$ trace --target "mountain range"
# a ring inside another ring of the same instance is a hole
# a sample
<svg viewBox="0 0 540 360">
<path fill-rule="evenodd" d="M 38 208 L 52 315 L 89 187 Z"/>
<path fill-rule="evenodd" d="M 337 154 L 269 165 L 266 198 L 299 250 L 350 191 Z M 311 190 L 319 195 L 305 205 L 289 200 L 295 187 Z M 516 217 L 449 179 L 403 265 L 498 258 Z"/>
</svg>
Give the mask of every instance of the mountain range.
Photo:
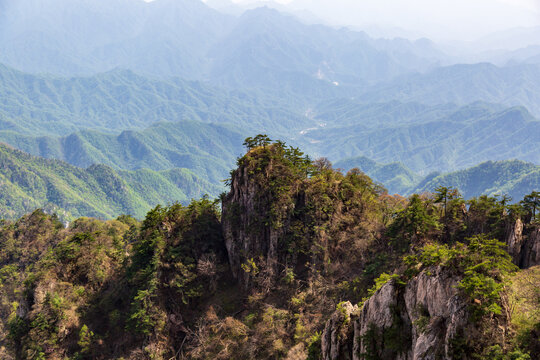
<svg viewBox="0 0 540 360">
<path fill-rule="evenodd" d="M 466 169 L 447 173 L 434 172 L 423 177 L 413 172 L 400 163 L 381 164 L 364 157 L 356 157 L 343 160 L 334 164 L 336 168 L 347 171 L 353 168 L 358 168 L 377 182 L 386 187 L 391 194 L 399 194 L 408 195 L 433 192 L 440 187 L 456 188 L 466 198 L 478 197 L 482 195 L 495 196 L 507 195 L 515 201 L 519 201 L 533 189 L 536 189 L 540 181 L 540 166 L 522 161 L 516 160 L 488 161 Z"/>
<path fill-rule="evenodd" d="M 62 161 L 39 158 L 0 144 L 0 184 L 3 190 L 0 195 L 0 218 L 14 219 L 37 208 L 42 208 L 51 213 L 57 213 L 62 220 L 68 221 L 76 217 L 83 216 L 111 219 L 123 214 L 129 214 L 141 219 L 150 209 L 160 204 L 167 204 L 177 202 L 186 203 L 205 194 L 216 198 L 224 189 L 223 183 L 212 177 L 210 181 L 201 177 L 193 169 L 179 168 L 158 171 L 143 169 L 131 171 L 114 169 L 106 165 L 94 164 L 85 168 L 73 166 Z M 483 195 L 507 194 L 518 201 L 540 182 L 540 166 L 516 160 L 487 162 L 466 170 L 446 174 L 434 173 L 423 178 L 398 163 L 380 164 L 362 157 L 349 159 L 336 163 L 334 167 L 347 171 L 353 168 L 358 168 L 388 189 L 390 193 L 410 194 L 434 191 L 438 186 L 455 187 L 467 198 Z"/>
<path fill-rule="evenodd" d="M 534 163 L 540 162 L 536 149 L 539 145 L 540 123 L 523 105 L 510 107 L 487 95 L 484 100 L 463 105 L 437 100 L 430 101 L 419 95 L 415 101 L 390 94 L 395 87 L 389 87 L 389 96 L 368 101 L 361 97 L 331 97 L 327 99 L 278 97 L 261 92 L 234 91 L 176 78 L 167 80 L 150 79 L 129 71 L 115 71 L 90 77 L 65 78 L 25 74 L 4 66 L 0 68 L 0 92 L 5 100 L 0 106 L 0 140 L 36 155 L 58 158 L 79 166 L 87 166 L 94 162 L 101 162 L 123 169 L 134 169 L 146 166 L 156 170 L 172 167 L 190 167 L 163 153 L 183 154 L 198 126 L 200 136 L 215 143 L 228 142 L 219 155 L 231 154 L 224 161 L 229 169 L 241 138 L 256 133 L 265 133 L 301 146 L 314 156 L 325 156 L 334 161 L 361 155 L 383 163 L 400 161 L 413 170 L 425 174 L 434 171 L 450 171 L 472 166 L 485 161 L 517 158 Z M 176 128 L 169 124 L 168 134 L 177 134 L 154 141 L 149 134 L 165 126 L 162 122 L 192 124 Z M 130 131 L 135 131 L 142 147 L 159 149 L 142 151 L 140 159 L 128 145 L 134 133 Z M 522 87 L 522 103 L 526 104 L 537 84 L 531 81 Z M 517 96 L 516 87 L 500 87 L 498 93 Z M 190 156 L 199 157 L 209 150 L 204 148 L 191 148 Z M 475 72 L 477 78 L 485 70 L 491 74 L 492 66 L 479 66 Z M 507 77 L 506 68 L 496 68 L 495 76 Z M 460 93 L 466 85 L 456 82 L 453 92 Z M 489 74 L 481 83 L 488 94 Z M 220 132 L 230 132 L 226 139 L 220 139 Z M 150 156 L 144 151 L 162 154 Z M 221 131 L 210 131 L 211 126 Z"/>
<path fill-rule="evenodd" d="M 262 133 L 301 148 L 313 158 L 327 157 L 340 168 L 359 167 L 393 192 L 407 195 L 453 179 L 467 196 L 477 196 L 479 192 L 523 194 L 540 186 L 534 175 L 522 179 L 502 170 L 519 159 L 528 165 L 514 165 L 521 176 L 540 162 L 540 65 L 533 60 L 538 55 L 535 46 L 499 54 L 498 66 L 490 63 L 460 64 L 429 39 L 375 39 L 360 31 L 326 26 L 266 7 L 255 7 L 240 14 L 220 12 L 197 0 L 158 0 L 151 2 L 131 0 L 25 0 L 17 1 L 0 1 L 0 63 L 0 141 L 34 156 L 63 161 L 78 174 L 99 165 L 126 181 L 143 171 L 149 178 L 162 177 L 154 182 L 172 181 L 163 172 L 178 171 L 193 177 L 175 182 L 162 194 L 164 201 L 183 201 L 199 193 L 217 195 L 241 151 L 243 138 Z M 473 174 L 466 180 L 448 175 L 474 170 L 477 165 L 502 171 L 501 176 L 490 175 L 492 187 Z M 112 216 L 122 209 L 146 209 L 161 197 L 143 198 L 135 205 L 94 212 L 100 216 Z M 132 180 L 133 196 L 142 196 L 143 186 Z M 186 185 L 193 182 L 199 184 L 197 190 Z"/>
<path fill-rule="evenodd" d="M 226 126 L 192 121 L 184 121 L 175 123 L 158 122 L 141 131 L 126 130 L 117 135 L 104 133 L 93 130 L 84 130 L 62 137 L 45 136 L 35 137 L 9 132 L 0 132 L 0 139 L 17 148 L 32 154 L 51 159 L 59 159 L 80 167 L 87 167 L 94 164 L 104 164 L 119 169 L 134 170 L 144 168 L 155 170 L 164 170 L 179 167 L 189 169 L 199 176 L 215 183 L 224 179 L 241 151 L 241 146 L 244 136 Z"/>
<path fill-rule="evenodd" d="M 134 171 L 116 171 L 106 165 L 93 165 L 85 169 L 76 167 L 58 160 L 48 160 L 31 156 L 7 146 L 0 144 L 0 184 L 2 188 L 0 199 L 0 218 L 11 219 L 38 208 L 57 213 L 62 220 L 70 220 L 81 215 L 104 219 L 113 218 L 123 214 L 129 214 L 140 218 L 156 205 L 178 202 L 187 202 L 193 198 L 198 198 L 205 194 L 216 196 L 222 191 L 221 187 L 199 178 L 192 172 L 186 169 L 171 169 L 158 172 L 146 169 Z"/>
</svg>

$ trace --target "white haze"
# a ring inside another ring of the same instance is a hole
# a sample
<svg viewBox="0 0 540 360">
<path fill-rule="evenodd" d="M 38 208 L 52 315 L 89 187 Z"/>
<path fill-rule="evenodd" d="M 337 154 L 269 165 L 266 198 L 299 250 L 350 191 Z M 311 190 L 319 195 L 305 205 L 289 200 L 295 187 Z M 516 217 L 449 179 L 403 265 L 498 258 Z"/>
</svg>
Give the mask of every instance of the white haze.
<svg viewBox="0 0 540 360">
<path fill-rule="evenodd" d="M 282 0 L 273 2 L 278 3 L 295 12 L 306 11 L 332 25 L 349 26 L 365 30 L 373 35 L 387 37 L 402 36 L 411 38 L 426 37 L 439 42 L 464 41 L 468 42 L 482 40 L 492 34 L 518 28 L 538 28 L 534 30 L 528 29 L 534 35 L 526 35 L 527 39 L 512 38 L 494 47 L 519 48 L 525 44 L 540 43 L 540 0 Z M 251 0 L 233 0 L 243 5 L 256 2 Z M 512 44 L 516 41 L 522 43 Z"/>
</svg>

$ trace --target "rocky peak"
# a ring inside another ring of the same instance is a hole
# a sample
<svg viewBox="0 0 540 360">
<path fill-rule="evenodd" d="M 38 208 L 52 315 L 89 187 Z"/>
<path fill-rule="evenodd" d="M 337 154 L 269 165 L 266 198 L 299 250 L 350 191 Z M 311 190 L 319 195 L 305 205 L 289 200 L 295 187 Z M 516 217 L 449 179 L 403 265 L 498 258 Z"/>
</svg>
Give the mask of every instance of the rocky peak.
<svg viewBox="0 0 540 360">
<path fill-rule="evenodd" d="M 369 299 L 364 303 L 361 309 L 357 309 L 349 303 L 338 309 L 326 324 L 321 340 L 324 360 L 347 359 L 357 360 L 374 358 L 381 359 L 456 359 L 457 344 L 463 338 L 463 334 L 477 331 L 469 320 L 467 300 L 459 295 L 456 286 L 459 279 L 448 269 L 437 267 L 424 270 L 405 285 L 393 280 L 385 284 Z"/>
<path fill-rule="evenodd" d="M 306 279 L 318 270 L 324 273 L 331 262 L 328 257 L 343 259 L 341 268 L 347 268 L 346 262 L 359 260 L 350 256 L 351 248 L 355 248 L 358 253 L 362 253 L 373 239 L 374 229 L 378 226 L 372 215 L 377 212 L 377 199 L 382 190 L 364 174 L 357 170 L 351 170 L 345 175 L 333 169 L 322 160 L 312 162 L 295 148 L 288 147 L 281 142 L 254 147 L 238 162 L 239 168 L 232 172 L 230 182 L 231 190 L 222 200 L 222 226 L 232 272 L 244 288 L 248 289 L 256 274 L 258 283 L 262 283 L 269 289 L 278 275 L 285 270 L 293 272 L 297 279 Z"/>
<path fill-rule="evenodd" d="M 264 273 L 264 278 L 270 282 L 275 278 L 280 264 L 287 263 L 284 258 L 287 254 L 279 253 L 279 243 L 288 229 L 290 215 L 295 205 L 297 192 L 293 186 L 299 179 L 291 175 L 289 170 L 280 157 L 276 155 L 276 146 L 271 145 L 253 149 L 240 160 L 238 169 L 232 172 L 230 192 L 222 201 L 222 228 L 232 273 L 245 290 L 249 288 L 252 277 L 257 273 Z"/>
<path fill-rule="evenodd" d="M 524 226 L 523 222 L 518 218 L 514 224 L 507 230 L 506 243 L 508 247 L 508 251 L 511 256 L 514 263 L 521 268 L 525 269 L 536 265 L 540 265 L 540 227 L 536 226 Z"/>
</svg>

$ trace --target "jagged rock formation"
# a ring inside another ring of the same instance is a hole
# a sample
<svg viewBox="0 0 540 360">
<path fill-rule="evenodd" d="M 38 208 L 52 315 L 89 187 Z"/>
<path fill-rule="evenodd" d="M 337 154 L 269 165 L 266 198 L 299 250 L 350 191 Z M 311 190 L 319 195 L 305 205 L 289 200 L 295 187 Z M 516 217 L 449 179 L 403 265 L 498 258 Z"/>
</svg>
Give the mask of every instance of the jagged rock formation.
<svg viewBox="0 0 540 360">
<path fill-rule="evenodd" d="M 268 226 L 264 217 L 271 213 L 272 200 L 260 195 L 267 190 L 251 176 L 249 167 L 245 166 L 236 170 L 231 180 L 231 190 L 223 203 L 222 227 L 231 270 L 233 275 L 246 290 L 249 286 L 250 277 L 248 272 L 241 268 L 247 259 L 262 260 L 265 266 L 264 270 L 270 278 L 274 276 L 277 270 L 277 264 L 280 263 L 278 256 L 278 241 L 284 234 L 287 225 L 279 227 Z"/>
<path fill-rule="evenodd" d="M 328 321 L 321 336 L 321 347 L 323 359 L 335 360 L 340 359 L 350 360 L 353 353 L 353 346 L 354 327 L 351 323 L 351 317 L 356 317 L 358 310 L 358 305 L 353 306 L 349 301 L 341 304 Z"/>
<path fill-rule="evenodd" d="M 511 255 L 512 259 L 515 264 L 519 264 L 520 258 L 523 242 L 523 222 L 518 218 L 514 225 L 510 229 L 506 242 L 508 247 L 509 254 Z"/>
<path fill-rule="evenodd" d="M 258 281 L 268 289 L 283 270 L 289 269 L 299 278 L 307 278 L 313 269 L 309 269 L 308 263 L 323 271 L 329 264 L 329 256 L 342 257 L 354 261 L 355 257 L 347 256 L 353 248 L 357 254 L 362 254 L 373 239 L 377 225 L 376 212 L 376 201 L 381 189 L 365 174 L 353 170 L 344 175 L 335 171 L 323 161 L 315 165 L 297 149 L 275 143 L 270 145 L 253 148 L 239 161 L 239 168 L 231 173 L 231 191 L 222 198 L 222 227 L 233 275 L 245 290 L 249 289 L 254 275 L 259 274 Z"/>
<path fill-rule="evenodd" d="M 459 295 L 456 286 L 458 279 L 447 269 L 437 267 L 425 270 L 404 285 L 392 280 L 381 287 L 370 299 L 366 301 L 361 309 L 354 309 L 350 303 L 338 310 L 327 323 L 322 338 L 323 360 L 350 359 L 359 360 L 364 359 L 456 359 L 458 349 L 456 345 L 460 342 L 466 332 L 470 339 L 475 330 L 469 319 L 467 301 Z"/>
<path fill-rule="evenodd" d="M 524 268 L 528 268 L 536 265 L 540 265 L 540 227 L 535 227 L 530 233 L 524 242 L 522 247 L 520 263 L 519 262 L 520 267 Z"/>
<path fill-rule="evenodd" d="M 513 262 L 521 268 L 525 269 L 536 265 L 540 265 L 540 227 L 533 227 L 530 229 L 524 229 L 524 223 L 518 218 L 514 224 L 509 230 L 506 239 L 506 243 L 508 247 L 508 253 L 512 256 Z"/>
</svg>

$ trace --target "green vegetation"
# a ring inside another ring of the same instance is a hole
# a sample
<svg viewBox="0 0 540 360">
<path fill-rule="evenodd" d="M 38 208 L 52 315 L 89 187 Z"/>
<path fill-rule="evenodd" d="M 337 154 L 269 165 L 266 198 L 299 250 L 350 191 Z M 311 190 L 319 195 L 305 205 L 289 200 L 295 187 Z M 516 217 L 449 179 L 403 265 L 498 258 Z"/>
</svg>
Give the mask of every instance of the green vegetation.
<svg viewBox="0 0 540 360">
<path fill-rule="evenodd" d="M 198 176 L 215 184 L 222 180 L 240 152 L 239 145 L 245 132 L 264 129 L 273 135 L 287 139 L 294 138 L 295 145 L 301 145 L 311 154 L 324 154 L 346 170 L 357 167 L 388 188 L 391 193 L 409 194 L 426 190 L 431 191 L 439 185 L 457 186 L 466 197 L 497 192 L 520 198 L 539 184 L 538 175 L 532 164 L 504 163 L 489 163 L 471 172 L 446 175 L 432 174 L 419 183 L 428 171 L 443 172 L 466 168 L 493 159 L 520 159 L 536 164 L 540 162 L 538 155 L 539 122 L 523 108 L 479 102 L 461 106 L 446 104 L 425 105 L 420 102 L 403 102 L 367 103 L 347 98 L 325 99 L 326 89 L 305 99 L 280 93 L 272 95 L 267 91 L 250 90 L 249 94 L 176 79 L 151 79 L 126 71 L 115 71 L 89 77 L 63 78 L 25 74 L 0 65 L 0 76 L 3 80 L 0 90 L 4 100 L 0 107 L 0 140 L 33 155 L 62 160 L 83 168 L 99 162 L 117 169 L 134 170 L 144 168 L 155 170 L 186 168 Z M 516 137 L 522 139 L 519 147 L 514 146 Z M 365 156 L 378 162 L 391 164 L 383 165 L 374 163 Z"/>
<path fill-rule="evenodd" d="M 320 109 L 323 113 L 314 119 L 325 126 L 308 131 L 301 139 L 305 148 L 311 151 L 323 154 L 333 160 L 347 162 L 355 160 L 359 163 L 342 166 L 364 166 L 382 179 L 401 173 L 403 178 L 395 178 L 392 183 L 394 187 L 406 184 L 410 175 L 395 166 L 388 168 L 388 175 L 383 174 L 376 168 L 370 169 L 360 156 L 364 156 L 379 163 L 388 164 L 400 163 L 414 172 L 424 176 L 432 172 L 445 172 L 468 168 L 487 161 L 494 160 L 518 159 L 540 165 L 540 159 L 537 151 L 540 134 L 540 122 L 523 107 L 504 108 L 499 105 L 480 102 L 458 107 L 454 105 L 436 105 L 428 106 L 421 103 L 410 103 L 390 102 L 367 104 L 357 100 L 350 107 Z M 523 143 L 516 147 L 515 139 L 522 139 Z M 327 117 L 337 116 L 336 122 L 330 121 Z"/>
<path fill-rule="evenodd" d="M 502 315 L 501 294 L 503 290 L 505 277 L 515 272 L 517 268 L 512 262 L 504 244 L 496 240 L 488 239 L 482 235 L 467 239 L 467 243 L 458 243 L 451 248 L 446 245 L 425 245 L 418 254 L 407 256 L 404 260 L 408 267 L 407 274 L 412 275 L 426 267 L 437 266 L 449 267 L 463 274 L 463 278 L 459 282 L 457 287 L 469 297 L 474 320 L 490 314 Z"/>
<path fill-rule="evenodd" d="M 175 123 L 165 122 L 156 123 L 141 131 L 127 130 L 118 135 L 113 135 L 93 130 L 84 130 L 63 137 L 45 136 L 38 137 L 18 134 L 12 131 L 0 131 L 0 140 L 35 156 L 62 160 L 79 167 L 87 167 L 98 163 L 110 166 L 116 169 L 136 170 L 142 168 L 146 168 L 157 171 L 178 168 L 186 168 L 203 178 L 216 184 L 225 177 L 240 151 L 240 144 L 243 137 L 236 131 L 227 126 L 191 121 L 183 121 Z"/>
<path fill-rule="evenodd" d="M 177 201 L 187 202 L 191 198 L 199 197 L 205 193 L 209 193 L 215 196 L 220 190 L 220 186 L 214 186 L 185 169 L 179 169 L 157 172 L 149 170 L 125 171 L 116 171 L 104 165 L 93 165 L 86 169 L 78 168 L 57 160 L 46 160 L 34 157 L 12 149 L 4 145 L 0 145 L 0 161 L 2 168 L 0 175 L 3 190 L 0 196 L 1 211 L 0 218 L 13 219 L 36 208 L 42 208 L 51 213 L 56 213 L 64 220 L 70 220 L 81 215 L 108 219 L 123 214 L 131 214 L 137 217 L 142 217 L 151 208 L 159 203 L 171 203 Z"/>
<path fill-rule="evenodd" d="M 517 201 L 538 188 L 540 179 L 540 166 L 519 160 L 489 161 L 463 170 L 447 173 L 433 173 L 423 177 L 416 174 L 399 163 L 395 163 L 383 165 L 363 157 L 358 157 L 335 162 L 335 167 L 347 170 L 357 167 L 378 182 L 387 187 L 390 193 L 398 193 L 402 195 L 409 195 L 415 193 L 434 192 L 441 187 L 453 187 L 457 189 L 467 198 L 475 197 L 483 195 L 500 195 L 504 194 Z"/>
<path fill-rule="evenodd" d="M 382 184 L 388 189 L 389 193 L 407 194 L 413 187 L 421 181 L 422 177 L 408 169 L 404 165 L 399 163 L 385 164 L 380 164 L 365 157 L 357 157 L 355 158 L 350 158 L 338 161 L 334 165 L 335 167 L 347 171 L 353 168 L 358 168 L 369 176 L 374 180 Z"/>
<path fill-rule="evenodd" d="M 540 358 L 540 312 L 538 246 L 540 219 L 540 66 L 510 61 L 502 68 L 487 63 L 443 66 L 452 62 L 428 40 L 372 39 L 363 32 L 307 24 L 269 8 L 253 9 L 237 17 L 216 12 L 200 1 L 125 1 L 21 0 L 0 2 L 0 62 L 0 112 L 0 142 L 0 171 L 0 359 L 14 360 L 322 359 L 329 341 L 337 339 L 339 358 L 392 359 L 409 355 L 414 339 L 439 348 L 419 356 L 461 359 L 530 360 Z M 361 320 L 371 309 L 387 324 L 367 323 L 363 334 L 353 339 Z M 405 298 L 405 294 L 423 281 L 445 289 L 422 288 L 424 300 Z M 247 154 L 240 156 L 243 136 L 262 131 L 269 133 L 244 139 Z M 437 312 L 420 302 L 439 296 Z M 323 154 L 345 171 L 336 170 L 327 158 L 312 160 L 311 154 Z M 337 331 L 325 331 L 325 325 L 335 315 Z M 538 49 L 527 48 L 517 53 L 536 53 Z M 452 308 L 451 318 L 440 314 Z M 358 340 L 365 346 L 355 349 Z"/>
<path fill-rule="evenodd" d="M 138 75 L 130 71 L 117 70 L 89 77 L 61 78 L 25 74 L 0 64 L 0 95 L 4 100 L 0 106 L 0 129 L 24 135 L 43 137 L 39 140 L 54 147 L 58 145 L 58 141 L 43 136 L 65 135 L 86 129 L 93 129 L 104 133 L 119 132 L 123 130 L 143 129 L 155 123 L 166 121 L 170 122 L 191 121 L 206 123 L 224 123 L 255 132 L 260 127 L 269 128 L 278 133 L 287 133 L 291 127 L 299 128 L 312 123 L 307 119 L 290 110 L 296 103 L 282 103 L 278 110 L 274 98 L 254 92 L 250 94 L 211 87 L 198 82 L 183 81 L 177 78 L 156 80 Z M 1 139 L 5 141 L 16 135 L 6 132 Z M 91 145 L 93 133 L 84 135 L 90 140 Z M 282 120 L 278 123 L 273 120 L 277 115 Z M 187 127 L 185 135 L 189 137 L 191 133 Z M 105 149 L 96 146 L 101 152 Z"/>
<path fill-rule="evenodd" d="M 515 201 L 517 201 L 538 188 L 538 182 L 540 179 L 540 167 L 531 163 L 515 160 L 508 160 L 506 161 L 489 161 L 468 169 L 446 174 L 435 175 L 427 177 L 410 191 L 418 193 L 425 191 L 432 191 L 441 186 L 458 188 L 465 198 L 483 195 L 501 195 L 505 194 L 511 197 Z"/>
<path fill-rule="evenodd" d="M 520 270 L 513 263 L 504 243 L 507 228 L 519 217 L 525 223 L 523 237 L 537 230 L 537 193 L 531 193 L 520 203 L 512 204 L 505 198 L 483 196 L 465 201 L 456 189 L 441 187 L 433 194 L 414 195 L 407 199 L 391 195 L 357 169 L 344 174 L 333 169 L 327 160 L 312 161 L 298 149 L 262 134 L 244 141 L 248 150 L 229 179 L 231 191 L 222 195 L 222 214 L 218 202 L 205 197 L 185 205 L 176 203 L 152 208 L 141 222 L 125 214 L 114 220 L 76 219 L 66 229 L 57 217 L 38 210 L 15 221 L 4 220 L 0 224 L 0 355 L 7 359 L 168 359 L 178 357 L 197 359 L 259 358 L 264 359 L 302 358 L 320 359 L 325 337 L 324 326 L 335 310 L 340 315 L 338 341 L 347 341 L 362 309 L 349 315 L 346 300 L 364 304 L 386 286 L 392 286 L 398 294 L 421 274 L 430 278 L 444 269 L 463 306 L 466 323 L 482 331 L 466 333 L 458 329 L 449 344 L 454 357 L 473 353 L 478 359 L 532 359 L 538 356 L 538 267 Z M 399 300 L 388 309 L 392 323 L 383 327 L 371 324 L 362 338 L 365 345 L 364 359 L 393 358 L 408 351 L 416 334 L 430 332 L 435 317 L 419 304 L 414 324 L 404 318 Z M 117 181 L 112 169 L 96 167 L 95 185 Z M 41 161 L 41 168 L 63 169 L 69 165 L 52 161 Z M 31 162 L 35 159 L 6 148 L 4 153 L 15 155 L 19 162 Z"/>
</svg>

